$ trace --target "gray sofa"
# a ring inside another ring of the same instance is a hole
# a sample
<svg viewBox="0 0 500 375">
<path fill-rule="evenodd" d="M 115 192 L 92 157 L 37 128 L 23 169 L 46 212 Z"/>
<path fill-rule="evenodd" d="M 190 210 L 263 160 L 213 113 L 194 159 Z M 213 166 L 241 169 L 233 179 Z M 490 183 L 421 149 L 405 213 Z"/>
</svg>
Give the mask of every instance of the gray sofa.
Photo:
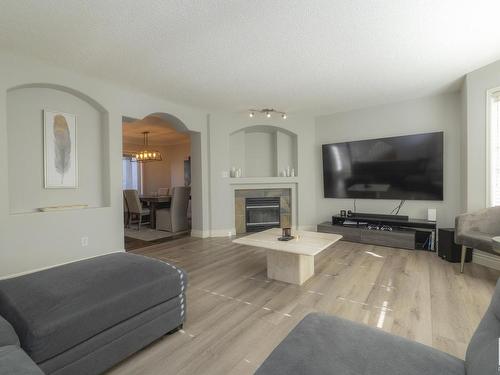
<svg viewBox="0 0 500 375">
<path fill-rule="evenodd" d="M 255 375 L 358 375 L 362 374 L 383 375 L 498 375 L 499 362 L 498 353 L 498 342 L 500 335 L 500 283 L 498 283 L 489 307 L 472 338 L 467 349 L 465 361 L 435 349 L 370 327 L 332 316 L 315 313 L 307 315 L 276 348 L 257 371 Z"/>
<path fill-rule="evenodd" d="M 492 238 L 496 236 L 500 236 L 500 206 L 496 206 L 480 210 L 475 212 L 458 215 L 455 220 L 455 242 L 462 246 L 461 267 L 461 273 L 463 271 L 467 249 L 476 249 L 498 255 L 494 248 L 494 244 Z"/>
<path fill-rule="evenodd" d="M 36 363 L 39 372 L 32 372 L 58 375 L 99 374 L 164 335 L 181 327 L 185 318 L 185 289 L 187 285 L 187 275 L 180 269 L 161 261 L 126 253 L 117 253 L 72 263 L 18 277 L 0 281 L 0 314 L 4 319 L 0 326 L 1 333 L 6 332 L 7 341 L 0 351 L 5 354 L 5 361 L 0 356 L 0 374 L 32 374 L 9 366 L 18 364 L 21 358 L 23 363 Z"/>
<path fill-rule="evenodd" d="M 43 375 L 42 371 L 20 347 L 20 342 L 12 326 L 4 319 L 0 315 L 0 374 L 7 375 Z"/>
</svg>

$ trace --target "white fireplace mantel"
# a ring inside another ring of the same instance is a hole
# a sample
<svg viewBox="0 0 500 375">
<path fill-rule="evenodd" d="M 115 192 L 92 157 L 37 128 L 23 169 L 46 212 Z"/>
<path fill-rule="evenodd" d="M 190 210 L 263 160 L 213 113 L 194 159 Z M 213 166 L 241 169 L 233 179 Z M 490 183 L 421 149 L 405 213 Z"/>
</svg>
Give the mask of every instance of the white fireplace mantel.
<svg viewBox="0 0 500 375">
<path fill-rule="evenodd" d="M 241 177 L 239 178 L 229 178 L 229 184 L 234 185 L 241 185 L 256 184 L 263 185 L 263 187 L 250 187 L 253 188 L 260 188 L 264 189 L 269 187 L 266 186 L 269 184 L 298 184 L 298 177 Z"/>
</svg>

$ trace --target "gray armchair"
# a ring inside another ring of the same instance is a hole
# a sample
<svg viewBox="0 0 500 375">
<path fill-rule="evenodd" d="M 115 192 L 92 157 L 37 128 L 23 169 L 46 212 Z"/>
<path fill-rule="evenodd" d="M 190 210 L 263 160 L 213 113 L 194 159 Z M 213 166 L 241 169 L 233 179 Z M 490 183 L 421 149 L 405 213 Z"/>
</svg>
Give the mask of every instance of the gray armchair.
<svg viewBox="0 0 500 375">
<path fill-rule="evenodd" d="M 188 219 L 187 215 L 189 196 L 189 191 L 187 187 L 181 186 L 173 187 L 173 190 L 170 207 L 165 209 L 160 209 L 156 211 L 156 225 L 157 229 L 163 230 L 175 233 L 188 230 Z"/>
<path fill-rule="evenodd" d="M 496 236 L 500 236 L 500 206 L 483 209 L 472 213 L 461 214 L 455 218 L 455 242 L 462 246 L 461 259 L 461 272 L 463 272 L 467 248 L 476 249 L 494 254 L 498 254 L 495 250 L 492 238 Z"/>
</svg>

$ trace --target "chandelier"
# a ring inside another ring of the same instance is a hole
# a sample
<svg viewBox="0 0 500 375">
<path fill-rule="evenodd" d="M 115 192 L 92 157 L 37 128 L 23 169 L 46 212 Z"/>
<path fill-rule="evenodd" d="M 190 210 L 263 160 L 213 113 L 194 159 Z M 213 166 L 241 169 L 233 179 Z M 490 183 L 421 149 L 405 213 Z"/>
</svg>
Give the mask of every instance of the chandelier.
<svg viewBox="0 0 500 375">
<path fill-rule="evenodd" d="M 263 108 L 265 109 L 250 109 L 249 112 L 249 117 L 252 118 L 254 117 L 256 113 L 260 113 L 265 115 L 267 118 L 271 118 L 272 114 L 276 114 L 280 116 L 283 120 L 287 119 L 287 115 L 285 112 L 274 110 L 276 109 Z"/>
<path fill-rule="evenodd" d="M 161 161 L 162 157 L 160 152 L 158 151 L 154 151 L 148 148 L 149 136 L 150 131 L 146 131 L 142 133 L 144 138 L 144 150 L 141 151 L 135 154 L 135 157 L 138 162 Z"/>
</svg>

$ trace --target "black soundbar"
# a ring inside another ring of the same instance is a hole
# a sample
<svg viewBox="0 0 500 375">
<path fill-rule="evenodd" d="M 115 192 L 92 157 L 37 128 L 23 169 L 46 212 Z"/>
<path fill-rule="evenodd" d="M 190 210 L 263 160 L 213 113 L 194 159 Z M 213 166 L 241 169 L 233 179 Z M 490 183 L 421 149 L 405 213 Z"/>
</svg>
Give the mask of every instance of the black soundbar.
<svg viewBox="0 0 500 375">
<path fill-rule="evenodd" d="M 371 219 L 392 220 L 396 220 L 407 221 L 409 220 L 409 216 L 405 215 L 396 215 L 384 214 L 380 214 L 362 213 L 354 212 L 348 217 L 353 218 L 362 218 Z"/>
</svg>

